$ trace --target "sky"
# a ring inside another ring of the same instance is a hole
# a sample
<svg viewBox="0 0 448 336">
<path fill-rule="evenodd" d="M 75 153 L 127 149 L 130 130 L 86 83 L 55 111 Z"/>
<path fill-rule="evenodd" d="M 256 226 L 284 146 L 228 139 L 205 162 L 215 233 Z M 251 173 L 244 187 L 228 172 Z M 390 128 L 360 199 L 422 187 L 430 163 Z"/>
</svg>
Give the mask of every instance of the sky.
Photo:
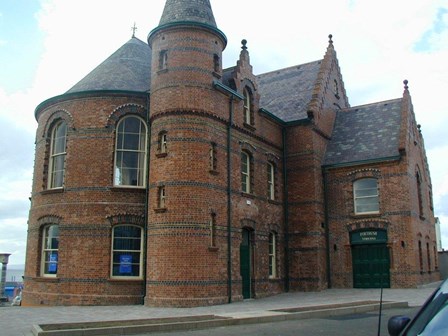
<svg viewBox="0 0 448 336">
<path fill-rule="evenodd" d="M 448 249 L 448 139 L 445 129 L 448 125 L 448 101 L 446 97 L 448 86 L 448 0 L 409 1 L 405 0 L 308 0 L 305 7 L 297 0 L 276 0 L 275 5 L 270 2 L 250 0 L 210 0 L 218 27 L 227 35 L 228 44 L 223 56 L 223 67 L 234 66 L 239 56 L 242 39 L 246 39 L 254 73 L 259 74 L 321 59 L 328 45 L 328 35 L 332 34 L 347 93 L 352 106 L 399 98 L 403 93 L 403 80 L 408 79 L 417 121 L 422 127 L 432 179 L 435 214 L 441 222 L 443 248 Z M 149 32 L 158 25 L 166 0 L 131 0 L 121 1 L 99 0 L 0 0 L 0 152 L 0 253 L 11 253 L 10 264 L 24 264 L 25 258 L 27 227 L 33 172 L 35 131 L 37 124 L 33 113 L 37 105 L 47 99 L 64 93 L 131 38 L 133 24 L 137 26 L 136 36 L 145 42 Z"/>
</svg>

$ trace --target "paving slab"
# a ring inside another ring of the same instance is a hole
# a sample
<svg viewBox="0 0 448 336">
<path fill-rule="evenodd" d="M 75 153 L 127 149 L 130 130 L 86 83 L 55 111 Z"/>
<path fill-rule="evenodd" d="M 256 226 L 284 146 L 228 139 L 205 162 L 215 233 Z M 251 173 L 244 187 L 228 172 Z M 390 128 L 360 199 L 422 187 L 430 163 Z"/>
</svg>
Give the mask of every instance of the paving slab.
<svg viewBox="0 0 448 336">
<path fill-rule="evenodd" d="M 319 292 L 301 292 L 285 293 L 265 298 L 215 306 L 190 308 L 158 308 L 142 306 L 97 306 L 43 307 L 0 307 L 0 335 L 5 336 L 16 336 L 29 335 L 33 325 L 67 323 L 135 320 L 139 319 L 172 318 L 186 316 L 214 315 L 228 317 L 234 314 L 253 314 L 251 316 L 276 315 L 276 310 L 307 308 L 332 304 L 333 305 L 365 301 L 380 301 L 380 289 L 329 289 Z M 383 301 L 408 302 L 409 306 L 414 307 L 421 306 L 439 283 L 435 283 L 415 289 L 383 289 Z"/>
</svg>

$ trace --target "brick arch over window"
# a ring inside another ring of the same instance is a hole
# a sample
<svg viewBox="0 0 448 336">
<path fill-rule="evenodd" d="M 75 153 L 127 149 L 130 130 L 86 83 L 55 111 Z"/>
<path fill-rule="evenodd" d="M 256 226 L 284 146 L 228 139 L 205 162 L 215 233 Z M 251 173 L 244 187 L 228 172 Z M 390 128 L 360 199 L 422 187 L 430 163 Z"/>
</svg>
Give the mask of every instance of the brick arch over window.
<svg viewBox="0 0 448 336">
<path fill-rule="evenodd" d="M 40 226 L 51 224 L 61 224 L 62 219 L 63 218 L 58 216 L 52 215 L 46 215 L 41 217 L 37 220 L 37 224 Z"/>
<path fill-rule="evenodd" d="M 141 117 L 142 119 L 147 120 L 147 112 L 144 106 L 136 104 L 126 104 L 118 107 L 110 114 L 107 120 L 107 124 L 106 127 L 109 128 L 114 128 L 115 126 L 122 117 L 126 115 L 132 115 L 130 114 L 136 115 Z"/>
<path fill-rule="evenodd" d="M 64 109 L 60 109 L 60 110 L 55 111 L 51 114 L 47 120 L 43 129 L 43 133 L 39 136 L 49 138 L 51 134 L 51 131 L 54 125 L 60 121 L 62 121 L 66 122 L 68 129 L 72 129 L 73 130 L 75 129 L 74 120 L 72 114 L 68 111 Z"/>
<path fill-rule="evenodd" d="M 107 218 L 112 226 L 118 225 L 121 224 L 130 224 L 142 227 L 146 226 L 145 225 L 145 219 L 144 215 L 128 214 L 115 214 L 117 215 L 108 216 Z"/>
<path fill-rule="evenodd" d="M 371 168 L 367 168 L 363 169 L 360 169 L 352 171 L 346 174 L 351 178 L 352 178 L 352 182 L 359 179 L 366 178 L 377 178 L 377 179 L 381 178 L 381 172 L 379 169 Z"/>
</svg>

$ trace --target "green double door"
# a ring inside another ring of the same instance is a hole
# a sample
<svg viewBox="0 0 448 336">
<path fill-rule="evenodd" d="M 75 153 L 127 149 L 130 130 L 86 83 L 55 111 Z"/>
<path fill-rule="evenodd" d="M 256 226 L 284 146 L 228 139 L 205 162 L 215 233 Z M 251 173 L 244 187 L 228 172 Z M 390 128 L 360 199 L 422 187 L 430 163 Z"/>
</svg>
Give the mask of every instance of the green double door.
<svg viewBox="0 0 448 336">
<path fill-rule="evenodd" d="M 353 275 L 355 288 L 390 288 L 390 262 L 389 251 L 386 244 L 362 244 L 360 245 L 352 245 Z"/>
</svg>

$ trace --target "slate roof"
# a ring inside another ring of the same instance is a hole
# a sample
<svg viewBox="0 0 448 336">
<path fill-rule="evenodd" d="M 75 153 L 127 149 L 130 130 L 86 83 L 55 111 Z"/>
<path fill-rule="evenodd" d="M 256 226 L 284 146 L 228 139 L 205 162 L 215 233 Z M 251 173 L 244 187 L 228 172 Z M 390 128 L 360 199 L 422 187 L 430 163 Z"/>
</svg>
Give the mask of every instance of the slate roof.
<svg viewBox="0 0 448 336">
<path fill-rule="evenodd" d="M 338 111 L 332 136 L 327 149 L 324 165 L 333 165 L 351 163 L 393 157 L 399 155 L 399 135 L 401 123 L 401 116 L 402 98 L 398 99 L 360 106 Z"/>
<path fill-rule="evenodd" d="M 260 102 L 260 107 L 264 108 L 285 122 L 293 121 L 307 118 L 307 107 L 312 97 L 313 90 L 315 85 L 322 61 L 317 61 L 271 72 L 263 74 L 257 76 L 259 86 Z"/>
<path fill-rule="evenodd" d="M 134 37 L 126 43 L 113 54 L 69 90 L 65 93 L 73 93 L 86 91 L 107 90 L 115 90 L 145 92 L 150 89 L 151 71 L 151 50 L 147 44 L 140 40 Z"/>
<path fill-rule="evenodd" d="M 167 24 L 179 22 L 193 22 L 205 24 L 212 26 L 212 27 L 217 28 L 215 20 L 209 0 L 167 0 L 165 6 L 159 25 L 161 26 Z"/>
</svg>

